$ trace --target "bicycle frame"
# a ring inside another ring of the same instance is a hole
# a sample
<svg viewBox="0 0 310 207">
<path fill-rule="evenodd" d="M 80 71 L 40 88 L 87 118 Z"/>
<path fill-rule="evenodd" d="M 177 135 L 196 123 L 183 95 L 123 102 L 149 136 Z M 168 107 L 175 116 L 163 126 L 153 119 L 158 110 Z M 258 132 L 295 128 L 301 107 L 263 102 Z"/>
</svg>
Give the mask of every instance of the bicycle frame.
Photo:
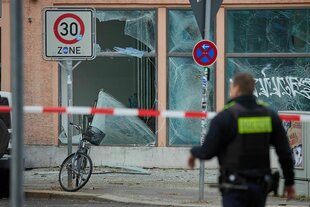
<svg viewBox="0 0 310 207">
<path fill-rule="evenodd" d="M 86 143 L 87 141 L 83 139 L 82 127 L 73 123 L 71 123 L 69 124 L 76 128 L 79 132 L 81 135 L 82 133 L 82 137 L 81 137 L 79 142 L 77 151 L 74 153 L 77 154 L 77 152 L 85 153 L 85 154 L 89 155 L 90 151 L 90 146 L 87 146 Z"/>
<path fill-rule="evenodd" d="M 76 155 L 78 151 L 79 152 L 89 155 L 90 151 L 90 146 L 86 145 L 86 141 L 87 142 L 85 139 L 84 141 L 82 137 L 79 142 L 78 149 L 76 152 Z"/>
</svg>

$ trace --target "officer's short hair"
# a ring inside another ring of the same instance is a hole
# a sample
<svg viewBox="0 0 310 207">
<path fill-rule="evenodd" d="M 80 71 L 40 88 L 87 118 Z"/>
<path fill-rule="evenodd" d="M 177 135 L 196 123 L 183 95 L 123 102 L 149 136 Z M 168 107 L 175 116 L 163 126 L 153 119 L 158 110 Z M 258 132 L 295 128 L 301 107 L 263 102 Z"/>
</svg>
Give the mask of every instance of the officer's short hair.
<svg viewBox="0 0 310 207">
<path fill-rule="evenodd" d="M 233 82 L 233 86 L 238 86 L 240 91 L 242 95 L 252 95 L 254 91 L 255 87 L 255 81 L 253 77 L 253 76 L 248 73 L 244 73 L 244 72 L 242 73 L 238 73 L 238 74 L 234 76 Z"/>
</svg>

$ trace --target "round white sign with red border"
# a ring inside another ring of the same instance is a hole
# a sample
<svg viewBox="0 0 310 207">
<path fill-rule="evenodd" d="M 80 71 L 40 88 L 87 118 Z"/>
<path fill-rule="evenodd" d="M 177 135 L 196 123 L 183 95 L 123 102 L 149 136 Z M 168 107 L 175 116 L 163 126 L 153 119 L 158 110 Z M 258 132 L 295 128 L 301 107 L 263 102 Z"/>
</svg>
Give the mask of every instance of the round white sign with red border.
<svg viewBox="0 0 310 207">
<path fill-rule="evenodd" d="M 84 35 L 85 30 L 85 26 L 83 20 L 78 16 L 72 13 L 65 13 L 57 18 L 54 24 L 54 33 L 57 39 L 61 42 L 65 44 L 73 44 L 78 42 L 81 41 Z M 68 24 L 64 22 L 66 22 L 66 18 L 70 18 L 72 19 L 70 25 L 70 30 L 68 30 Z M 65 37 L 69 35 L 69 34 L 74 37 L 70 39 L 65 39 Z M 60 29 L 59 30 L 60 25 L 66 25 Z M 62 29 L 63 31 L 64 29 L 65 33 L 61 32 Z"/>
<path fill-rule="evenodd" d="M 206 67 L 211 65 L 214 64 L 217 58 L 217 48 L 215 44 L 211 41 L 207 40 L 202 40 L 196 44 L 193 50 L 193 57 L 196 63 L 201 66 Z"/>
<path fill-rule="evenodd" d="M 44 29 L 44 55 L 45 59 L 77 59 L 81 60 L 86 59 L 93 59 L 95 54 L 94 51 L 95 37 L 94 14 L 94 9 L 68 9 L 56 8 L 48 8 L 44 10 L 44 18 L 45 22 Z"/>
</svg>

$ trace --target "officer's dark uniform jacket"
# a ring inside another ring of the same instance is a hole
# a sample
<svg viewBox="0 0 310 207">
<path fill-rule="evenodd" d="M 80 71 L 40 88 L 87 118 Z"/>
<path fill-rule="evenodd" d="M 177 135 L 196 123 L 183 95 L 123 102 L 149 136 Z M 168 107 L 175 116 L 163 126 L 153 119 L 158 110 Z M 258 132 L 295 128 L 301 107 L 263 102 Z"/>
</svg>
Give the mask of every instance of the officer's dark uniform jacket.
<svg viewBox="0 0 310 207">
<path fill-rule="evenodd" d="M 220 164 L 220 171 L 223 173 L 237 173 L 254 176 L 260 176 L 270 172 L 269 146 L 273 145 L 278 156 L 285 180 L 285 185 L 294 185 L 293 160 L 287 137 L 281 121 L 277 113 L 257 102 L 255 96 L 250 96 L 241 96 L 231 100 L 226 105 L 225 109 L 221 112 L 211 121 L 210 128 L 204 143 L 201 147 L 193 147 L 190 152 L 196 157 L 202 159 L 210 159 L 217 156 Z"/>
</svg>

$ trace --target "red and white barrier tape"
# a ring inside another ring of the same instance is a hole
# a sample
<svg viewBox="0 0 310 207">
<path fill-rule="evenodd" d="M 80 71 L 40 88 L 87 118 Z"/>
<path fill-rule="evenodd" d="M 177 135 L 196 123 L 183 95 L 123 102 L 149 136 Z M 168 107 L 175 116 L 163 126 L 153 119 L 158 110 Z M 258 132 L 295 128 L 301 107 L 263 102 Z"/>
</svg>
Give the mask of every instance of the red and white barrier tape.
<svg viewBox="0 0 310 207">
<path fill-rule="evenodd" d="M 160 116 L 168 118 L 199 118 L 199 119 L 203 118 L 212 119 L 218 113 L 214 112 L 209 112 L 185 111 L 164 111 L 154 110 L 138 109 L 116 108 L 103 108 L 81 107 L 54 107 L 32 106 L 24 106 L 24 113 L 59 113 L 82 114 L 101 114 L 119 116 L 129 116 L 152 117 L 156 117 Z M 279 114 L 280 118 L 284 121 L 299 121 L 310 122 L 310 115 L 305 115 L 283 114 Z M 0 113 L 6 112 L 10 112 L 13 108 L 6 106 L 0 106 Z"/>
<path fill-rule="evenodd" d="M 183 111 L 164 111 L 152 110 L 138 109 L 116 108 L 103 108 L 81 107 L 54 107 L 32 106 L 24 106 L 24 113 L 59 113 L 82 114 L 101 114 L 119 116 L 140 116 L 142 117 L 147 116 L 156 117 L 160 116 L 170 118 L 212 118 L 217 114 L 214 112 L 207 112 L 209 113 L 190 111 L 187 112 Z M 0 112 L 9 112 L 12 110 L 11 107 L 5 106 L 0 106 Z"/>
</svg>

